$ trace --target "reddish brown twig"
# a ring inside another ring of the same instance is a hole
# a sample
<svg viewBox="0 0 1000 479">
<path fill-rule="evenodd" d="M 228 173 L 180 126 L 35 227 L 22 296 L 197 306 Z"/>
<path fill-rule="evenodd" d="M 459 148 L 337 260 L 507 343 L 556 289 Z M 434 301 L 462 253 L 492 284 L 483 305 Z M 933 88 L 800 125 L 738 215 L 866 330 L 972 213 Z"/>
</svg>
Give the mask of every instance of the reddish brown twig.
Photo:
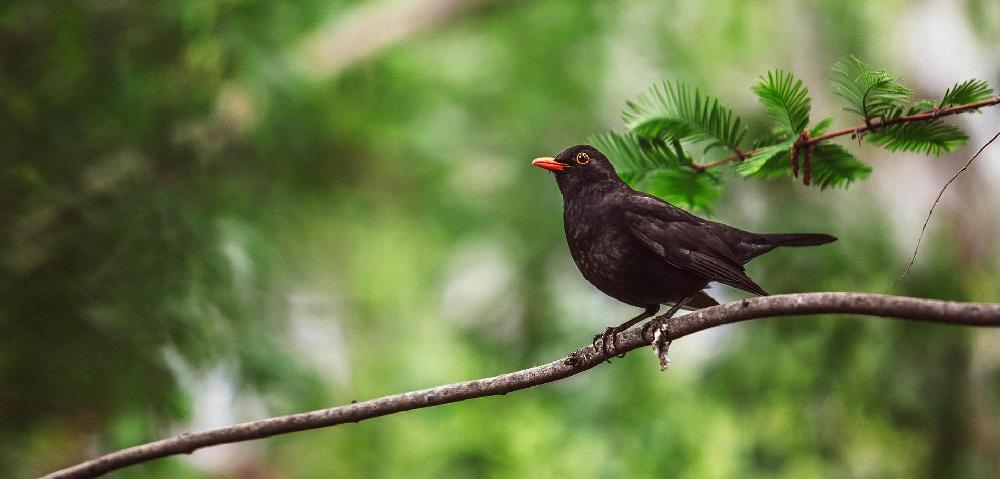
<svg viewBox="0 0 1000 479">
<path fill-rule="evenodd" d="M 697 164 L 699 170 L 701 171 L 717 167 L 725 164 L 743 159 L 749 158 L 761 152 L 760 148 L 741 153 L 742 156 L 735 155 L 708 163 L 702 164 Z"/>
<path fill-rule="evenodd" d="M 814 144 L 812 144 L 810 134 L 807 128 L 804 128 L 801 134 L 801 140 L 805 148 L 805 158 L 803 176 L 803 184 L 807 186 L 811 184 L 812 172 L 812 160 L 814 148 Z"/>
</svg>

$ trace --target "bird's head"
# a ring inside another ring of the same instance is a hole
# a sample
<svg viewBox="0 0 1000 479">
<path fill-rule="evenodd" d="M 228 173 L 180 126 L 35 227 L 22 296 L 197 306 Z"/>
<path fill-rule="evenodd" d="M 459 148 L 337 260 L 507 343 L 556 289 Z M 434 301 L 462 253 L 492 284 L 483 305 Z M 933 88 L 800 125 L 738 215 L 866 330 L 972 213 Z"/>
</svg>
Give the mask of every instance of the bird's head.
<svg viewBox="0 0 1000 479">
<path fill-rule="evenodd" d="M 532 164 L 541 168 L 552 171 L 555 175 L 560 188 L 564 193 L 569 188 L 596 182 L 609 181 L 620 181 L 613 167 L 607 157 L 595 148 L 588 145 L 576 145 L 565 150 L 555 157 L 544 157 L 533 160 Z"/>
</svg>

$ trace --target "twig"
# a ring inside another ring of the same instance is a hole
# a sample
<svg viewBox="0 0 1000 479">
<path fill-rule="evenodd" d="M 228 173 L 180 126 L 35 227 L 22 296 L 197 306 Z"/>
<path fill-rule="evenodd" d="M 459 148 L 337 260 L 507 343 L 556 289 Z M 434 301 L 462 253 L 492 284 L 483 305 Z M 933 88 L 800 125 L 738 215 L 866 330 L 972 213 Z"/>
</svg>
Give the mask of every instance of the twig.
<svg viewBox="0 0 1000 479">
<path fill-rule="evenodd" d="M 812 179 L 812 161 L 814 149 L 813 145 L 807 145 L 805 153 L 805 158 L 803 166 L 803 184 L 806 186 L 810 186 Z"/>
<path fill-rule="evenodd" d="M 812 161 L 814 148 L 814 144 L 811 143 L 811 136 L 808 129 L 804 128 L 801 134 L 801 140 L 803 145 L 805 145 L 805 158 L 803 166 L 803 184 L 807 186 L 811 185 L 812 173 Z"/>
<path fill-rule="evenodd" d="M 860 138 L 864 133 L 877 130 L 894 125 L 912 122 L 928 121 L 951 115 L 973 111 L 989 106 L 1000 104 L 1000 95 L 990 99 L 968 104 L 959 105 L 911 115 L 882 120 L 867 121 L 859 126 L 838 130 L 815 137 L 796 145 L 794 148 L 812 147 L 821 142 L 834 138 L 847 135 Z M 755 149 L 738 155 L 734 155 L 699 166 L 702 171 L 749 158 L 761 152 L 761 149 Z"/>
<path fill-rule="evenodd" d="M 831 132 L 814 138 L 810 140 L 811 145 L 836 137 L 852 134 L 856 134 L 860 135 L 871 131 L 875 131 L 893 125 L 905 123 L 932 120 L 947 116 L 977 110 L 983 107 L 1000 104 L 1000 95 L 990 99 L 968 104 L 958 105 L 946 108 L 905 116 L 901 116 L 885 120 L 872 121 L 865 125 L 853 128 L 848 128 Z"/>
<path fill-rule="evenodd" d="M 923 237 L 925 233 L 932 214 L 947 188 L 964 172 L 968 169 L 977 157 L 992 143 L 1000 136 L 1000 131 L 999 131 L 975 153 L 962 168 L 951 177 L 940 190 L 929 211 L 926 217 L 918 237 L 917 243 L 908 264 L 894 284 L 899 282 L 907 275 L 915 261 Z"/>
<path fill-rule="evenodd" d="M 393 395 L 337 407 L 243 423 L 217 429 L 181 435 L 121 450 L 51 473 L 43 478 L 89 478 L 128 466 L 171 455 L 193 452 L 198 449 L 214 445 L 252 440 L 287 433 L 360 421 L 404 411 L 494 395 L 500 395 L 566 378 L 598 366 L 605 358 L 604 353 L 592 346 L 586 346 L 557 361 L 527 369 L 492 377 Z M 862 293 L 804 293 L 753 298 L 703 309 L 672 320 L 669 328 L 663 327 L 663 316 L 657 317 L 650 328 L 637 328 L 619 333 L 616 352 L 625 352 L 651 344 L 656 330 L 669 341 L 719 325 L 765 317 L 833 313 L 860 314 L 973 326 L 1000 326 L 1000 304 L 977 304 Z"/>
<path fill-rule="evenodd" d="M 702 171 L 720 166 L 731 162 L 740 161 L 741 156 L 735 155 L 704 164 L 699 164 L 697 169 Z M 745 159 L 749 158 L 761 152 L 760 148 L 744 152 L 742 152 L 742 158 Z"/>
</svg>

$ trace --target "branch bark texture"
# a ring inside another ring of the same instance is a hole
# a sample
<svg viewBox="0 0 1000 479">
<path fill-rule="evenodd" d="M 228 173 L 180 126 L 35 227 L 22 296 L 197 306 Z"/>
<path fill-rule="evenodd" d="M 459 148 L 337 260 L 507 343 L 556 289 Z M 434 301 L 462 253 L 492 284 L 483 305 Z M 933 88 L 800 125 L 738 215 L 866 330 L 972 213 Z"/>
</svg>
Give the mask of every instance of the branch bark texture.
<svg viewBox="0 0 1000 479">
<path fill-rule="evenodd" d="M 117 451 L 46 475 L 46 479 L 95 477 L 124 467 L 171 455 L 193 452 L 198 449 L 219 444 L 238 442 L 369 419 L 399 412 L 511 392 L 559 380 L 583 372 L 601 364 L 607 358 L 601 350 L 587 345 L 558 360 L 532 368 L 487 378 L 446 385 L 388 396 L 331 408 L 247 422 L 221 428 L 181 435 Z M 653 319 L 655 327 L 634 329 L 618 334 L 617 352 L 626 352 L 651 344 L 658 331 L 661 339 L 674 340 L 693 333 L 725 324 L 766 317 L 836 313 L 856 314 L 974 326 L 1000 326 L 1000 304 L 965 303 L 863 293 L 802 293 L 754 298 L 707 308 L 673 319 L 661 317 Z"/>
</svg>

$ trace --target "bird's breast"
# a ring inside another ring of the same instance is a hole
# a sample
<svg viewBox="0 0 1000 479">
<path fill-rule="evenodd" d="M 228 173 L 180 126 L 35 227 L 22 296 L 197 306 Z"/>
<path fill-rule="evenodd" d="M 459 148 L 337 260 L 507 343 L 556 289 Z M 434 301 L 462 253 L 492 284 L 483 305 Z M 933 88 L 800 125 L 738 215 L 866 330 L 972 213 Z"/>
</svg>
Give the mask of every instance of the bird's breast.
<svg viewBox="0 0 1000 479">
<path fill-rule="evenodd" d="M 626 303 L 638 306 L 663 303 L 675 300 L 689 288 L 688 283 L 699 282 L 673 267 L 642 244 L 631 232 L 620 209 L 596 207 L 592 204 L 567 202 L 565 206 L 564 225 L 568 246 L 573 259 L 584 278 L 604 293 Z M 696 284 L 698 290 L 705 284 Z"/>
<path fill-rule="evenodd" d="M 655 257 L 639 244 L 632 236 L 621 218 L 613 213 L 571 203 L 567 205 L 564 223 L 567 242 L 574 261 L 585 278 L 600 289 L 605 290 L 609 283 L 620 282 L 623 278 L 639 271 L 641 262 L 658 261 Z"/>
</svg>

